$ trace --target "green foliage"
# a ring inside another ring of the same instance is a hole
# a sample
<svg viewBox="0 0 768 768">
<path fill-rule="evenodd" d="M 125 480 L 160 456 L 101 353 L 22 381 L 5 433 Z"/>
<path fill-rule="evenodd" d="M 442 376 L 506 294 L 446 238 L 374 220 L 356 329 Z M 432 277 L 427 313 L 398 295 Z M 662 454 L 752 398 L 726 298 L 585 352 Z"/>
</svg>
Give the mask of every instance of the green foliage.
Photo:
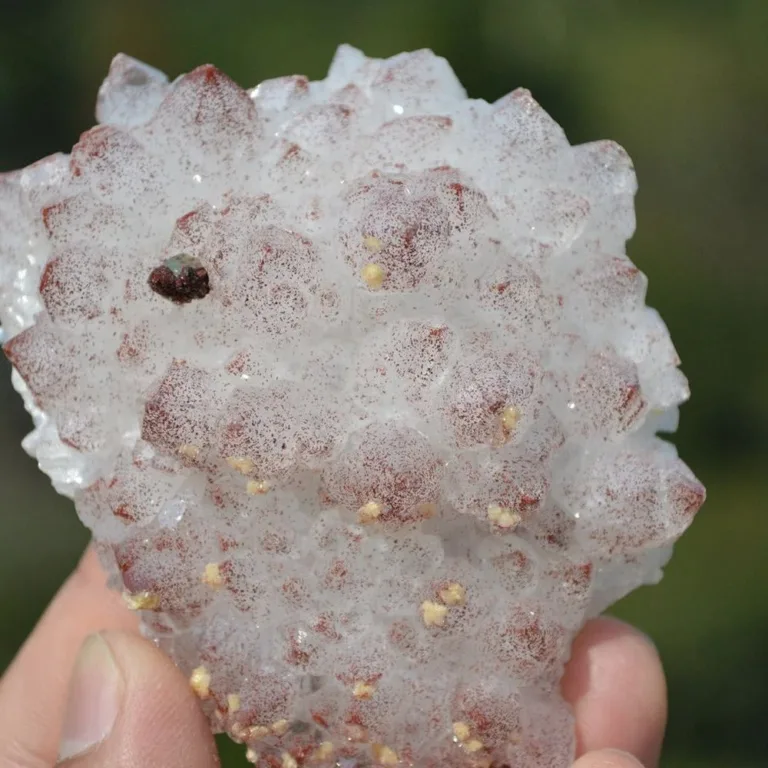
<svg viewBox="0 0 768 768">
<path fill-rule="evenodd" d="M 695 394 L 684 410 L 678 446 L 709 488 L 709 501 L 689 534 L 683 539 L 661 586 L 642 590 L 624 601 L 616 613 L 637 623 L 657 640 L 669 674 L 671 718 L 664 766 L 671 768 L 754 768 L 768 764 L 763 708 L 768 686 L 768 567 L 764 556 L 768 534 L 766 459 L 768 452 L 768 358 L 763 334 L 768 325 L 768 231 L 763 224 L 768 203 L 768 4 L 763 0 L 280 0 L 68 0 L 8 1 L 0 9 L 0 170 L 11 169 L 70 146 L 91 125 L 94 96 L 114 52 L 125 51 L 175 75 L 210 60 L 245 85 L 292 71 L 321 78 L 337 43 L 350 42 L 379 57 L 426 46 L 447 57 L 473 96 L 494 99 L 524 84 L 566 128 L 572 141 L 612 137 L 629 149 L 639 173 L 638 234 L 629 246 L 632 257 L 650 277 L 650 300 L 667 320 Z M 0 604 L 4 618 L 0 641 L 0 669 L 7 664 L 87 540 L 67 502 L 58 498 L 17 446 L 29 424 L 10 388 L 5 365 L 1 376 L 0 447 L 3 487 L 0 503 Z M 223 745 L 226 766 L 244 765 L 241 748 Z"/>
</svg>

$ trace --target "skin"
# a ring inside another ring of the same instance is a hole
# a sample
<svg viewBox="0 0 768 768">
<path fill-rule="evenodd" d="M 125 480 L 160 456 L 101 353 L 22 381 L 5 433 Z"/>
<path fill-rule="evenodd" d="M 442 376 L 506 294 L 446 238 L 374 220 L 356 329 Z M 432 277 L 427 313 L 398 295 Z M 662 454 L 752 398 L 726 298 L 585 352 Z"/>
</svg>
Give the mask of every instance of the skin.
<svg viewBox="0 0 768 768">
<path fill-rule="evenodd" d="M 219 765 L 210 729 L 186 680 L 162 653 L 138 635 L 137 618 L 125 608 L 119 596 L 106 588 L 104 576 L 92 551 L 88 551 L 55 598 L 0 682 L 0 768 L 48 768 L 59 764 L 68 768 L 136 768 L 156 765 L 165 768 L 214 768 Z M 666 688 L 660 661 L 653 644 L 641 633 L 616 619 L 603 618 L 590 622 L 577 639 L 563 682 L 563 693 L 573 705 L 577 723 L 578 757 L 573 768 L 657 768 L 666 719 Z M 107 738 L 84 753 L 57 763 L 62 725 L 78 689 L 70 680 L 78 650 L 93 632 L 106 643 L 105 652 L 114 659 L 118 691 L 114 725 Z"/>
</svg>

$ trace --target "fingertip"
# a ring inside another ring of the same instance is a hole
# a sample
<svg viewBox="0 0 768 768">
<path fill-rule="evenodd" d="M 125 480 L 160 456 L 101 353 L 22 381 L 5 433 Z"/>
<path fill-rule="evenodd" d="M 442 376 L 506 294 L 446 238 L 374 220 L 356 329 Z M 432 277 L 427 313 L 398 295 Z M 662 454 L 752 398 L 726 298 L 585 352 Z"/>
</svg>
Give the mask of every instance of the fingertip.
<svg viewBox="0 0 768 768">
<path fill-rule="evenodd" d="M 70 698 L 60 754 L 71 768 L 88 768 L 111 764 L 117 768 L 140 765 L 157 765 L 166 768 L 213 768 L 219 764 L 215 745 L 208 722 L 185 678 L 166 656 L 148 641 L 134 634 L 121 631 L 107 631 L 88 639 L 81 652 L 70 689 Z M 108 732 L 104 732 L 103 713 L 110 709 L 104 705 L 115 698 L 119 698 Z"/>
<path fill-rule="evenodd" d="M 148 641 L 136 635 L 120 631 L 104 633 L 126 680 L 127 697 L 122 724 L 136 754 L 126 765 L 149 765 L 178 766 L 186 768 L 208 768 L 219 764 L 217 752 L 209 724 L 201 709 L 199 701 L 190 688 L 187 680 L 169 658 Z"/>
<path fill-rule="evenodd" d="M 565 698 L 573 704 L 576 721 L 578 754 L 604 749 L 619 749 L 634 756 L 650 768 L 658 763 L 666 722 L 666 684 L 659 655 L 654 645 L 646 635 L 620 620 L 606 617 L 589 622 L 574 643 L 572 656 L 563 679 L 562 688 Z"/>
<path fill-rule="evenodd" d="M 643 765 L 632 755 L 624 751 L 612 749 L 607 749 L 589 753 L 580 758 L 574 763 L 573 768 L 643 768 Z"/>
</svg>

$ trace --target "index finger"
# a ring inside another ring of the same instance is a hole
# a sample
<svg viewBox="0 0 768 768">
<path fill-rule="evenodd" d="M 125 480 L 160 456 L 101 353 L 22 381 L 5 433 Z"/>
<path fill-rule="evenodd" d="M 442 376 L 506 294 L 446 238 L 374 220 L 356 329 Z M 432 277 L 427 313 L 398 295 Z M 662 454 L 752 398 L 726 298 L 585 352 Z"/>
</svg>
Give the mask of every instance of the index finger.
<svg viewBox="0 0 768 768">
<path fill-rule="evenodd" d="M 654 768 L 658 763 L 667 718 L 667 696 L 665 679 L 657 649 L 646 636 L 634 628 L 616 619 L 606 617 L 589 622 L 575 640 L 572 653 L 562 684 L 563 695 L 573 704 L 577 732 L 578 756 L 593 750 L 614 749 L 622 750 L 636 756 L 646 768 Z"/>
</svg>

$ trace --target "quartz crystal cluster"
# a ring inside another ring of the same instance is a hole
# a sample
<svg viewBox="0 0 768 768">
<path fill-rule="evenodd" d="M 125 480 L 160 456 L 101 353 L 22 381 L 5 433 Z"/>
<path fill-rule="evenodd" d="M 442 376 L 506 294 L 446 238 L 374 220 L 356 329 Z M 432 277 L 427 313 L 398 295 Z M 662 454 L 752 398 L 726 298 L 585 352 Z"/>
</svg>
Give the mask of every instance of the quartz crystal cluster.
<svg viewBox="0 0 768 768">
<path fill-rule="evenodd" d="M 573 723 L 557 688 L 573 637 L 586 620 L 640 584 L 657 581 L 672 547 L 704 500 L 704 489 L 658 433 L 673 431 L 688 388 L 664 323 L 645 303 L 646 280 L 624 253 L 633 230 L 635 175 L 627 153 L 610 141 L 575 146 L 524 89 L 491 103 L 469 99 L 446 62 L 426 50 L 377 61 L 343 45 L 324 81 L 285 76 L 244 91 L 211 65 L 174 80 L 126 56 L 117 56 L 98 97 L 98 126 L 84 134 L 72 151 L 0 178 L 0 299 L 6 355 L 37 427 L 25 443 L 59 490 L 72 497 L 127 605 L 141 614 L 144 630 L 186 673 L 214 728 L 243 743 L 252 763 L 277 768 L 357 766 L 565 768 L 574 754 Z"/>
</svg>

